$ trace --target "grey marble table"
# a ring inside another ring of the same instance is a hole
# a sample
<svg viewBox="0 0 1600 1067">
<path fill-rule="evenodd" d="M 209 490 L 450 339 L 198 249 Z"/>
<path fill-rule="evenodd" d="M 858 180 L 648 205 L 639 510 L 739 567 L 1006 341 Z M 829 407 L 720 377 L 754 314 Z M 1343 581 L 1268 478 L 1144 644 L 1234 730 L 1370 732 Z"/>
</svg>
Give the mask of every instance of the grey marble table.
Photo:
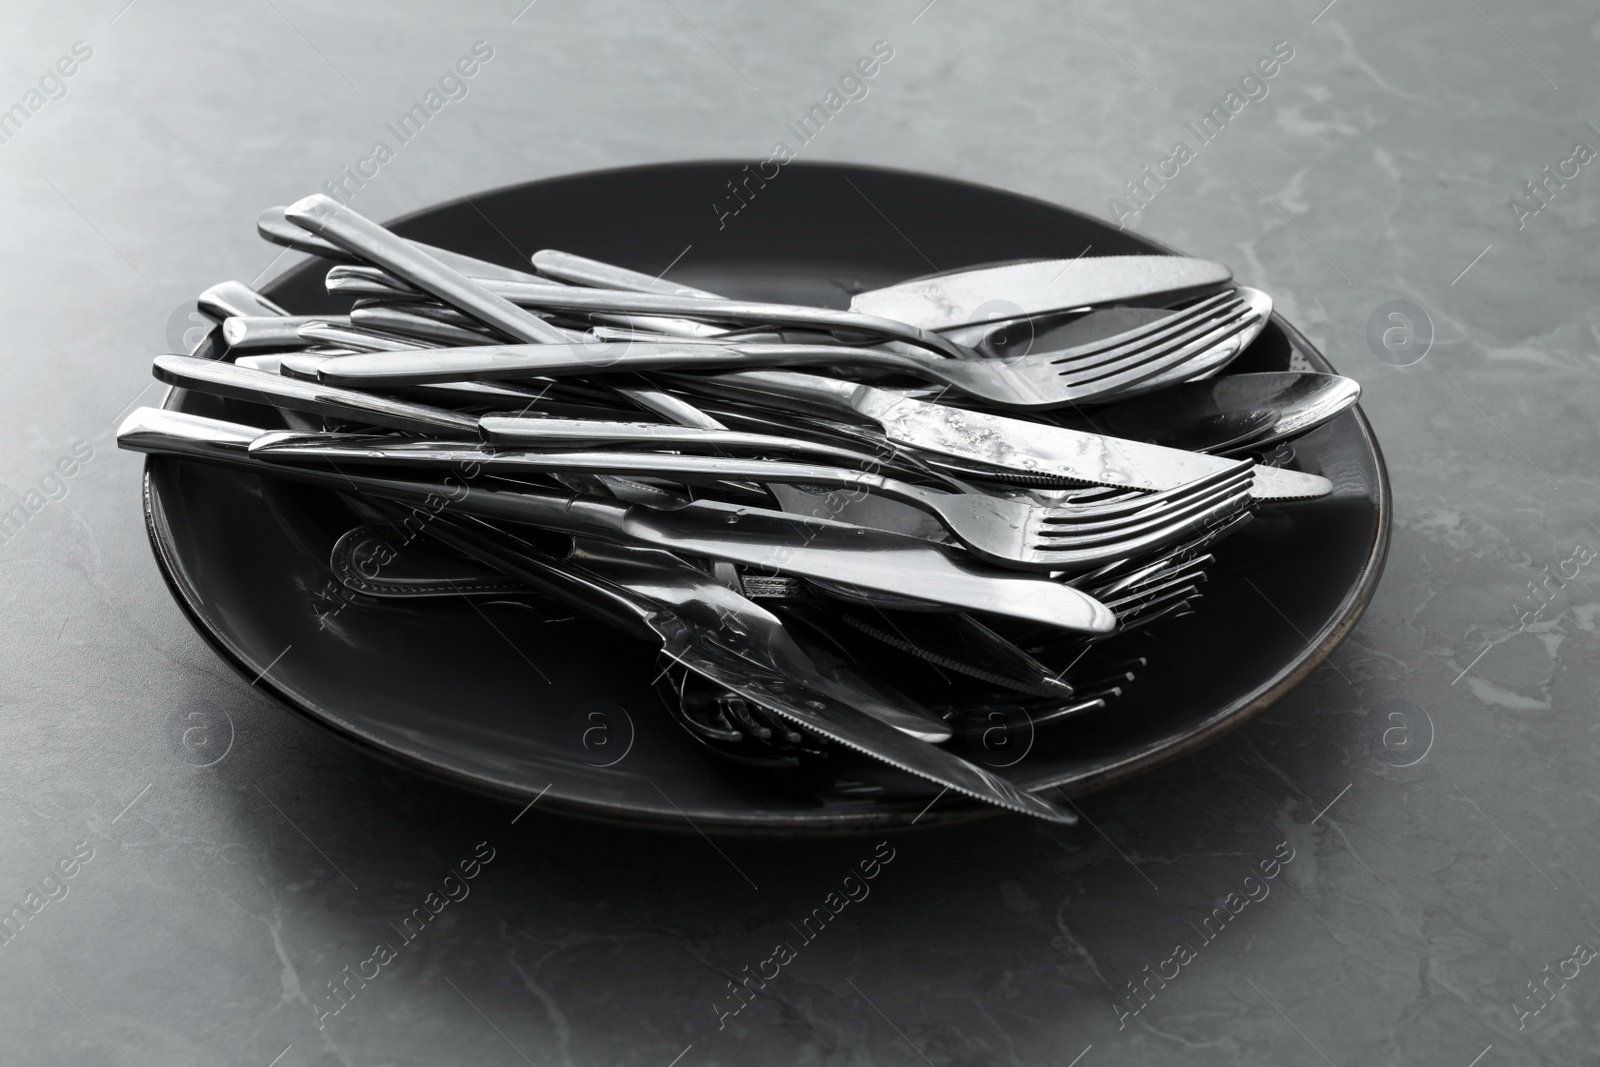
<svg viewBox="0 0 1600 1067">
<path fill-rule="evenodd" d="M 0 946 L 0 1062 L 94 1064 L 1004 1064 L 1498 1064 L 1593 1062 L 1600 1045 L 1596 833 L 1600 670 L 1596 392 L 1596 125 L 1600 17 L 1592 4 L 1477 2 L 975 3 L 480 2 L 448 4 L 71 0 L 42 13 L 9 3 L 0 48 L 0 115 L 0 509 L 24 508 L 0 538 L 0 902 L 21 911 Z M 1100 213 L 1189 252 L 1230 263 L 1359 381 L 1393 474 L 1396 524 L 1387 575 L 1361 626 L 1324 667 L 1279 706 L 1196 757 L 1084 801 L 1085 825 L 1068 832 L 1012 820 L 893 837 L 871 892 L 808 942 L 793 929 L 878 842 L 770 843 L 610 830 L 479 800 L 372 761 L 285 712 L 213 656 L 167 595 L 141 529 L 137 457 L 114 449 L 120 414 L 160 395 L 147 371 L 176 307 L 219 278 L 265 279 L 290 264 L 253 237 L 254 214 L 338 179 L 477 42 L 493 52 L 419 133 L 376 162 L 355 204 L 379 219 L 487 187 L 583 169 L 685 158 L 759 158 L 879 40 L 894 57 L 801 155 L 909 167 L 988 183 Z M 778 977 L 736 999 L 728 984 L 763 968 L 778 941 L 795 950 Z M 437 920 L 408 941 L 395 924 L 446 891 Z M 1216 106 L 1231 120 L 1211 138 L 1195 132 Z M 1245 77 L 1278 49 L 1271 79 Z M 445 877 L 478 856 L 470 883 Z"/>
</svg>

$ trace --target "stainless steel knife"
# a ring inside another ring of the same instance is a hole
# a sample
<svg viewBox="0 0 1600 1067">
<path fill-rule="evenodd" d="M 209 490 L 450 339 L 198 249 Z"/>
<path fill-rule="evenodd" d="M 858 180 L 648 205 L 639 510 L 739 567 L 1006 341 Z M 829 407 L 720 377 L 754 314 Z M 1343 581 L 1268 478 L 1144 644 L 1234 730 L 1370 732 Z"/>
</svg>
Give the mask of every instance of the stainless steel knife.
<svg viewBox="0 0 1600 1067">
<path fill-rule="evenodd" d="M 1166 305 L 1185 295 L 1224 285 L 1232 279 L 1231 270 L 1218 263 L 1176 256 L 1130 255 L 1046 260 L 949 272 L 934 278 L 917 279 L 857 294 L 851 301 L 850 311 L 898 321 L 931 332 L 1025 316 L 1104 304 L 1157 301 Z M 670 294 L 708 300 L 722 299 L 719 295 L 564 252 L 544 250 L 535 254 L 532 261 L 541 274 L 583 285 L 645 293 Z"/>
<path fill-rule="evenodd" d="M 686 668 L 770 710 L 804 730 L 966 796 L 1015 812 L 1069 825 L 1077 816 L 1023 791 L 986 770 L 857 709 L 863 695 L 819 675 L 811 658 L 798 647 L 775 616 L 669 553 L 576 538 L 573 556 L 560 562 L 524 544 L 510 552 L 484 528 L 444 516 L 430 526 L 430 535 L 491 566 L 562 598 L 580 610 L 623 624 L 630 632 L 659 641 L 666 655 Z"/>
<path fill-rule="evenodd" d="M 1224 285 L 1233 277 L 1227 267 L 1213 262 L 1176 256 L 1131 255 L 1040 261 L 953 272 L 943 276 L 918 279 L 859 294 L 851 300 L 851 311 L 897 320 L 930 332 L 1042 313 L 1158 297 L 1169 302 L 1182 295 Z"/>
<path fill-rule="evenodd" d="M 691 391 L 792 402 L 807 412 L 846 416 L 877 425 L 889 440 L 911 448 L 1034 475 L 1049 476 L 1094 484 L 1151 490 L 1172 489 L 1217 472 L 1230 461 L 1223 458 L 921 401 L 870 386 L 812 375 L 779 371 L 748 371 L 705 376 L 674 375 L 671 379 Z M 1257 464 L 1251 497 L 1262 502 L 1318 498 L 1332 492 L 1332 482 L 1316 475 Z"/>
</svg>

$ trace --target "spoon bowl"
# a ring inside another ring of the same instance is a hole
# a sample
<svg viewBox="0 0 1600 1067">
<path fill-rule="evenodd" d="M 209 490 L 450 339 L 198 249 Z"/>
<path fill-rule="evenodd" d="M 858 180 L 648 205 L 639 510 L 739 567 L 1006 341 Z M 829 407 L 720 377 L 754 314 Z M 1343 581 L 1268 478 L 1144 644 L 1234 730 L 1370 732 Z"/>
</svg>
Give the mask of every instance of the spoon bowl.
<svg viewBox="0 0 1600 1067">
<path fill-rule="evenodd" d="M 1284 371 L 1230 375 L 1176 386 L 1104 407 L 1094 415 L 1099 432 L 1191 450 L 1225 454 L 1242 449 L 1257 450 L 1300 436 L 1329 421 L 1355 404 L 1361 395 L 1358 382 L 1336 374 Z"/>
</svg>

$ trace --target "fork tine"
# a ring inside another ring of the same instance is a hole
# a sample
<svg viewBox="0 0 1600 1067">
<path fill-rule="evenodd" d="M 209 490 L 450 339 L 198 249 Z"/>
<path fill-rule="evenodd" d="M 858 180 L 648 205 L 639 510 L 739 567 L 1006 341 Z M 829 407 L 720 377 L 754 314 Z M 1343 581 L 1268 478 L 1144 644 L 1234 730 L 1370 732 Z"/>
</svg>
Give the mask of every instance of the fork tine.
<svg viewBox="0 0 1600 1067">
<path fill-rule="evenodd" d="M 1148 507 L 1120 512 L 1108 518 L 1100 515 L 1081 515 L 1071 507 L 1044 510 L 1037 521 L 1040 533 L 1065 537 L 1105 530 L 1121 530 L 1129 525 L 1167 518 L 1193 508 L 1195 504 L 1250 491 L 1254 484 L 1254 470 L 1234 468 L 1223 478 L 1215 478 L 1186 496 L 1161 499 Z"/>
<path fill-rule="evenodd" d="M 1200 541 L 1210 527 L 1225 523 L 1241 513 L 1247 516 L 1253 512 L 1253 503 L 1235 496 L 1207 502 L 1159 524 L 1121 532 L 1117 536 L 1077 540 L 1044 540 L 1037 542 L 1040 550 L 1075 549 L 1083 550 L 1100 546 L 1114 547 L 1119 544 L 1141 543 L 1150 533 L 1176 529 L 1183 533 L 1177 541 L 1168 540 L 1163 544 L 1134 553 L 1124 553 L 1124 557 L 1148 558 L 1159 552 L 1164 560 L 1181 556 L 1189 550 L 1189 542 Z M 1138 578 L 1132 585 L 1159 579 L 1162 571 L 1155 571 Z M 1203 532 L 1198 536 L 1194 536 L 1196 530 Z"/>
<path fill-rule="evenodd" d="M 1125 356 L 1149 350 L 1164 350 L 1185 337 L 1191 337 L 1250 310 L 1248 302 L 1238 295 L 1232 295 L 1227 301 L 1193 314 L 1176 315 L 1160 324 L 1161 328 L 1132 343 L 1088 355 L 1072 355 L 1052 360 L 1059 364 L 1066 364 L 1074 368 L 1090 368 L 1109 364 Z"/>
<path fill-rule="evenodd" d="M 1041 521 L 1052 526 L 1060 526 L 1063 533 L 1113 527 L 1116 522 L 1131 519 L 1138 519 L 1158 513 L 1170 514 L 1172 508 L 1186 505 L 1195 500 L 1214 494 L 1220 489 L 1235 490 L 1241 485 L 1251 486 L 1254 479 L 1253 468 L 1236 466 L 1171 490 L 1149 495 L 1144 501 L 1101 507 L 1067 505 L 1050 509 L 1042 516 Z"/>
<path fill-rule="evenodd" d="M 1272 312 L 1271 297 L 1259 290 L 1243 288 L 1238 291 L 1250 308 L 1244 328 L 1236 335 L 1232 347 L 1216 346 L 1209 353 L 1199 356 L 1192 362 L 1140 385 L 1139 392 L 1163 387 L 1183 381 L 1197 381 L 1212 377 L 1218 373 L 1253 341 L 1266 326 Z"/>
<path fill-rule="evenodd" d="M 1250 485 L 1240 486 L 1225 486 L 1214 493 L 1186 504 L 1104 530 L 1077 531 L 1035 530 L 1034 535 L 1040 545 L 1054 549 L 1085 549 L 1091 545 L 1104 545 L 1127 541 L 1153 530 L 1167 530 L 1176 523 L 1186 522 L 1197 515 L 1209 514 L 1219 501 L 1228 501 L 1243 493 L 1247 500 L 1250 495 Z"/>
<path fill-rule="evenodd" d="M 1248 305 L 1236 292 L 1217 298 L 1216 302 L 1176 312 L 1167 318 L 1109 340 L 1118 340 L 1118 344 L 1099 344 L 1095 347 L 1082 346 L 1041 354 L 1050 356 L 1055 363 L 1066 363 L 1086 367 L 1102 364 L 1124 355 L 1163 345 L 1176 336 L 1190 332 L 1206 324 L 1225 319 Z"/>
<path fill-rule="evenodd" d="M 1200 495 L 1225 482 L 1229 482 L 1253 468 L 1247 459 L 1230 468 L 1223 468 L 1174 488 L 1141 494 L 1127 499 L 1117 499 L 1106 503 L 1082 504 L 1067 503 L 1059 506 L 1059 510 L 1066 516 L 1064 521 L 1091 520 L 1134 513 L 1170 502 L 1181 502 Z"/>
<path fill-rule="evenodd" d="M 1190 592 L 1198 591 L 1198 585 L 1206 579 L 1204 575 L 1198 576 L 1180 574 L 1128 593 L 1127 595 L 1102 602 L 1119 614 L 1153 599 L 1170 599 L 1175 589 L 1182 589 L 1181 595 L 1186 595 Z"/>
<path fill-rule="evenodd" d="M 1051 354 L 1070 359 L 1093 355 L 1113 349 L 1120 349 L 1139 344 L 1149 338 L 1197 316 L 1203 316 L 1237 298 L 1233 290 L 1229 290 L 1215 294 L 1203 300 L 1172 312 L 1169 316 L 1143 324 L 1120 333 L 1060 350 Z"/>
<path fill-rule="evenodd" d="M 1115 610 L 1120 618 L 1126 616 L 1130 617 L 1148 612 L 1162 605 L 1177 600 L 1192 599 L 1199 594 L 1202 581 L 1180 579 L 1172 582 L 1165 583 L 1142 594 L 1121 598 Z"/>
<path fill-rule="evenodd" d="M 1059 706 L 1032 716 L 1032 724 L 1037 728 L 1060 720 L 1069 716 L 1106 708 L 1111 697 L 1121 694 L 1119 690 L 1109 694 L 1104 694 L 1088 699 L 1076 700 L 1072 703 Z"/>
<path fill-rule="evenodd" d="M 1148 562 L 1149 556 L 1131 556 L 1114 561 L 1088 573 L 1067 579 L 1068 584 L 1096 596 L 1112 587 L 1108 584 L 1128 579 L 1137 580 L 1149 570 L 1139 565 Z M 1160 558 L 1150 566 L 1159 566 L 1170 560 L 1186 558 L 1208 558 L 1194 555 L 1212 543 L 1226 536 L 1238 527 L 1252 520 L 1255 512 L 1251 509 L 1218 521 L 1187 542 L 1168 548 Z"/>
<path fill-rule="evenodd" d="M 1213 346 L 1244 329 L 1248 319 L 1242 317 L 1235 322 L 1212 331 L 1207 335 L 1166 352 L 1142 354 L 1131 358 L 1113 373 L 1107 374 L 1103 368 L 1099 374 L 1078 375 L 1071 372 L 1063 372 L 1069 388 L 1083 392 L 1097 401 L 1110 399 L 1131 387 L 1161 374 L 1165 371 L 1193 360 Z"/>
<path fill-rule="evenodd" d="M 1199 350 L 1215 344 L 1218 340 L 1247 328 L 1257 317 L 1255 310 L 1245 302 L 1241 301 L 1226 314 L 1195 321 L 1157 342 L 1121 354 L 1114 358 L 1090 361 L 1068 361 L 1061 373 L 1071 375 L 1075 380 L 1092 381 L 1097 377 L 1112 373 L 1141 361 L 1156 358 L 1175 350 Z"/>
<path fill-rule="evenodd" d="M 1171 558 L 1199 558 L 1195 555 L 1201 552 L 1210 545 L 1224 538 L 1240 527 L 1252 521 L 1254 517 L 1254 509 L 1245 509 L 1238 513 L 1218 520 L 1190 540 L 1167 550 L 1167 556 Z M 1101 574 L 1117 574 L 1120 569 L 1137 561 L 1130 558 L 1103 570 Z"/>
<path fill-rule="evenodd" d="M 1207 511 L 1220 501 L 1230 499 L 1242 492 L 1249 494 L 1246 488 L 1224 488 L 1213 494 L 1174 508 L 1165 509 L 1155 514 L 1121 522 L 1117 525 L 1080 531 L 1071 527 L 1036 528 L 1033 532 L 1034 541 L 1041 546 L 1057 549 L 1078 548 L 1122 542 L 1139 536 L 1148 531 L 1167 527 Z"/>
<path fill-rule="evenodd" d="M 1124 599 L 1141 590 L 1146 590 L 1173 577 L 1181 577 L 1191 580 L 1202 580 L 1206 569 L 1216 558 L 1208 554 L 1187 560 L 1172 558 L 1165 559 L 1151 568 L 1113 583 L 1111 587 L 1101 588 L 1095 598 L 1107 603 L 1107 597 L 1116 598 L 1120 593 Z"/>
<path fill-rule="evenodd" d="M 1074 566 L 1091 566 L 1114 559 L 1155 551 L 1179 541 L 1218 518 L 1249 505 L 1250 497 L 1247 489 L 1233 497 L 1217 502 L 1195 516 L 1162 526 L 1138 536 L 1085 548 L 1061 550 L 1046 546 L 1034 546 L 1029 555 L 1038 562 L 1063 569 Z"/>
<path fill-rule="evenodd" d="M 1174 603 L 1167 603 L 1147 612 L 1132 614 L 1125 620 L 1119 618 L 1119 629 L 1113 633 L 1124 634 L 1148 626 L 1158 621 L 1179 617 L 1192 613 L 1195 602 L 1204 598 L 1201 594 L 1196 593 Z"/>
<path fill-rule="evenodd" d="M 1241 321 L 1211 330 L 1204 334 L 1167 346 L 1125 357 L 1114 364 L 1092 368 L 1072 368 L 1059 372 L 1069 387 L 1098 402 L 1120 394 L 1153 378 L 1160 377 L 1194 362 L 1247 326 Z"/>
</svg>

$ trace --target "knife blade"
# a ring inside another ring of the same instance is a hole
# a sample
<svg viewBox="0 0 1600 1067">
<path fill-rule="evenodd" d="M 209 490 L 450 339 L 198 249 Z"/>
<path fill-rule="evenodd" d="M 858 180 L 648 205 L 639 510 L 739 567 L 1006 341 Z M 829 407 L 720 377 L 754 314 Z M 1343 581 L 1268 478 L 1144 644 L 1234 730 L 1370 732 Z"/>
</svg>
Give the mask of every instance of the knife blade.
<svg viewBox="0 0 1600 1067">
<path fill-rule="evenodd" d="M 1168 304 L 1183 296 L 1230 282 L 1232 272 L 1221 264 L 1179 256 L 1129 255 L 1047 260 L 950 272 L 935 278 L 913 280 L 857 294 L 851 301 L 850 310 L 893 320 L 931 331 L 991 323 L 1009 318 L 1108 303 L 1149 302 Z M 725 299 L 718 294 L 678 284 L 570 253 L 544 250 L 534 254 L 533 263 L 545 275 L 599 288 L 684 296 L 705 300 Z"/>
<path fill-rule="evenodd" d="M 573 556 L 562 562 L 521 544 L 510 553 L 472 526 L 445 516 L 432 527 L 438 539 L 504 572 L 552 592 L 583 611 L 632 620 L 631 629 L 653 634 L 669 657 L 698 674 L 755 702 L 809 732 L 961 794 L 1013 811 L 1068 825 L 1076 822 L 1076 815 L 1021 790 L 1004 779 L 854 707 L 861 695 L 834 681 L 808 672 L 815 666 L 772 614 L 666 552 L 577 539 Z"/>
<path fill-rule="evenodd" d="M 910 448 L 1035 475 L 1059 477 L 1092 484 L 1150 490 L 1172 489 L 1219 471 L 1233 460 L 916 400 L 874 387 L 812 375 L 778 371 L 745 371 L 701 377 L 673 375 L 671 380 L 691 390 L 794 401 L 805 410 L 847 416 L 877 424 L 890 441 Z M 1320 476 L 1257 464 L 1251 496 L 1259 501 L 1282 501 L 1318 498 L 1332 492 L 1332 482 Z"/>
<path fill-rule="evenodd" d="M 1231 271 L 1219 263 L 1177 256 L 1130 255 L 1042 261 L 960 271 L 938 277 L 917 279 L 859 294 L 851 300 L 851 310 L 900 321 L 925 330 L 935 331 L 1034 314 L 1158 297 L 1165 299 L 1225 284 L 1232 279 Z"/>
</svg>

